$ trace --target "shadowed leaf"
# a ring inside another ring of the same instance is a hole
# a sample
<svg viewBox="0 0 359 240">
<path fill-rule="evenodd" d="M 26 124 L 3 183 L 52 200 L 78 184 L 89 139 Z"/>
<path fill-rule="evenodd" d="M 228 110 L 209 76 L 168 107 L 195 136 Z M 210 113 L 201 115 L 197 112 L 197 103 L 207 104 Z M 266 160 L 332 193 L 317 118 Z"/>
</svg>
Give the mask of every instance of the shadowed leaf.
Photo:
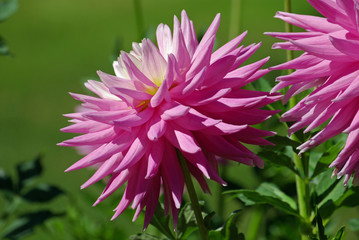
<svg viewBox="0 0 359 240">
<path fill-rule="evenodd" d="M 54 198 L 62 194 L 63 194 L 63 192 L 60 188 L 46 184 L 41 184 L 30 190 L 30 191 L 23 195 L 24 199 L 28 200 L 26 201 L 37 202 L 46 202 L 50 201 Z"/>
<path fill-rule="evenodd" d="M 34 161 L 21 163 L 17 165 L 18 181 L 18 189 L 20 190 L 25 186 L 31 183 L 34 179 L 35 178 L 40 176 L 42 172 L 42 168 L 41 161 L 40 162 L 41 157 L 39 155 Z"/>
</svg>

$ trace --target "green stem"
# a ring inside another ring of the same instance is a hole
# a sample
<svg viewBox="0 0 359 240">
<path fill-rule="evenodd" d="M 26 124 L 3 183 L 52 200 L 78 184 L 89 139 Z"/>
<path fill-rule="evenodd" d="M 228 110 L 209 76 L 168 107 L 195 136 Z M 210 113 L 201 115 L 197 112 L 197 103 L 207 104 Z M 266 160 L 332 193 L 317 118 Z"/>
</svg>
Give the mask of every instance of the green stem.
<svg viewBox="0 0 359 240">
<path fill-rule="evenodd" d="M 261 225 L 263 217 L 263 210 L 261 206 L 256 207 L 258 208 L 254 208 L 253 212 L 252 212 L 248 231 L 246 235 L 246 239 L 251 240 L 256 240 L 259 238 L 260 230 Z"/>
<path fill-rule="evenodd" d="M 202 240 L 209 240 L 209 239 L 206 227 L 205 227 L 200 207 L 196 193 L 194 187 L 190 173 L 185 159 L 182 154 L 178 151 L 177 152 L 177 153 L 180 165 L 181 166 L 184 177 L 185 182 L 189 195 L 191 202 L 192 207 L 197 221 L 197 223 Z"/>
<path fill-rule="evenodd" d="M 141 0 L 133 0 L 134 4 L 135 16 L 137 28 L 138 39 L 141 40 L 143 37 L 143 32 L 144 34 L 143 27 L 143 20 L 142 13 Z"/>
<path fill-rule="evenodd" d="M 309 190 L 308 167 L 308 161 L 306 157 L 300 158 L 293 150 L 293 157 L 296 168 L 297 167 L 298 171 L 302 173 L 302 176 L 295 175 L 298 202 L 299 213 L 303 220 L 305 225 L 310 225 L 310 213 Z M 291 0 L 284 0 L 284 10 L 289 13 L 291 12 Z M 286 54 L 286 60 L 289 61 L 293 59 L 293 52 L 287 49 Z M 285 32 L 292 32 L 292 25 L 286 22 L 285 23 Z M 309 240 L 310 238 L 308 234 L 302 230 L 301 240 Z M 289 102 L 290 109 L 296 105 L 296 98 L 292 97 Z M 297 137 L 293 133 L 292 139 L 300 142 Z M 288 74 L 290 74 L 294 71 L 292 69 L 288 69 Z"/>
<path fill-rule="evenodd" d="M 242 15 L 241 14 L 241 10 L 242 0 L 231 0 L 230 12 L 229 39 L 231 39 L 239 35 L 239 33 L 241 25 L 241 19 Z"/>
</svg>

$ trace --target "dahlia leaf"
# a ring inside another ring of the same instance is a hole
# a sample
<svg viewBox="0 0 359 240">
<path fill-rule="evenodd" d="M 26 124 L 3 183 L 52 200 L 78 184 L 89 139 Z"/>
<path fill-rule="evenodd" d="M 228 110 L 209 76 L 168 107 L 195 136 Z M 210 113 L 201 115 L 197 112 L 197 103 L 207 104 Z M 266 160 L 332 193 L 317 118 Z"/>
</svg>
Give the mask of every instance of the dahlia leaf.
<svg viewBox="0 0 359 240">
<path fill-rule="evenodd" d="M 18 183 L 18 189 L 19 191 L 24 187 L 30 184 L 34 179 L 35 178 L 40 176 L 42 172 L 41 157 L 42 156 L 38 156 L 34 161 L 21 163 L 17 165 Z"/>
<path fill-rule="evenodd" d="M 300 144 L 300 143 L 291 139 L 287 137 L 276 135 L 277 136 L 272 136 L 265 139 L 275 144 L 275 146 L 274 148 L 289 146 L 293 147 L 295 150 Z M 271 146 L 265 146 L 265 148 L 273 149 L 273 147 Z"/>
<path fill-rule="evenodd" d="M 316 208 L 316 212 L 315 210 L 316 214 L 315 219 L 317 224 L 319 237 L 319 240 L 328 240 L 327 236 L 325 234 L 325 229 L 324 227 L 322 218 L 317 207 Z"/>
<path fill-rule="evenodd" d="M 7 174 L 3 169 L 0 169 L 0 190 L 14 191 L 13 186 L 13 182 L 10 176 L 8 175 Z"/>
<path fill-rule="evenodd" d="M 150 223 L 152 225 L 156 228 L 163 234 L 167 237 L 172 240 L 176 239 L 173 234 L 169 227 L 169 223 L 170 219 L 169 216 L 164 217 L 165 215 L 164 210 L 161 204 L 158 204 L 154 214 Z"/>
<path fill-rule="evenodd" d="M 38 225 L 42 224 L 47 220 L 53 217 L 55 217 L 63 215 L 63 214 L 54 213 L 48 210 L 41 210 L 41 211 L 29 213 L 22 215 L 17 219 L 10 224 L 3 232 L 3 237 L 8 238 L 12 240 L 22 239 L 25 236 L 30 234 L 34 232 L 34 228 Z"/>
<path fill-rule="evenodd" d="M 145 233 L 141 233 L 134 235 L 130 236 L 129 240 L 165 240 L 165 238 L 152 235 Z"/>
<path fill-rule="evenodd" d="M 18 7 L 18 3 L 17 0 L 1 0 L 0 3 L 0 22 L 4 21 L 17 11 Z"/>
<path fill-rule="evenodd" d="M 232 193 L 237 194 L 237 198 L 238 198 L 247 206 L 263 204 L 268 204 L 286 213 L 299 217 L 296 204 L 293 199 L 292 199 L 284 193 L 276 186 L 273 184 L 267 183 L 263 183 L 255 190 L 239 190 L 229 191 L 226 193 Z"/>
<path fill-rule="evenodd" d="M 177 238 L 180 239 L 188 239 L 189 235 L 190 235 L 195 231 L 198 229 L 198 228 L 192 208 L 190 203 L 186 202 L 184 206 L 182 206 L 179 214 L 177 230 Z"/>
<path fill-rule="evenodd" d="M 254 89 L 260 91 L 270 92 L 272 88 L 270 84 L 269 85 L 269 81 L 262 77 L 257 80 L 253 82 L 252 81 L 253 87 Z"/>
<path fill-rule="evenodd" d="M 357 200 L 359 197 L 359 188 L 357 187 L 351 187 L 337 199 L 336 200 L 330 199 L 323 204 L 319 209 L 322 215 L 323 219 L 327 219 L 328 218 L 333 214 L 335 210 L 339 209 L 341 207 L 353 207 L 359 205 L 359 203 Z"/>
<path fill-rule="evenodd" d="M 312 178 L 316 177 L 318 175 L 327 169 L 331 162 L 333 162 L 339 153 L 342 147 L 342 142 L 340 142 L 335 145 L 332 146 L 327 150 L 320 156 L 316 159 L 313 159 L 312 155 L 311 153 L 310 161 L 308 162 L 316 164 L 312 172 L 311 177 Z"/>
<path fill-rule="evenodd" d="M 50 201 L 60 195 L 64 193 L 60 188 L 46 184 L 40 184 L 23 195 L 23 198 L 31 202 L 46 202 Z"/>
<path fill-rule="evenodd" d="M 339 196 L 336 197 L 332 195 L 337 195 L 336 193 L 331 194 L 332 191 L 337 190 L 334 192 L 339 192 L 338 194 L 342 193 L 344 191 L 341 186 L 337 189 L 335 189 L 340 181 L 339 180 L 330 178 L 331 173 L 331 169 L 327 169 L 327 171 L 317 176 L 312 182 L 315 186 L 315 188 L 316 200 L 317 204 L 321 203 L 324 199 L 333 198 L 337 199 Z"/>
<path fill-rule="evenodd" d="M 343 238 L 344 236 L 345 226 L 344 226 L 340 228 L 335 236 L 336 237 L 334 237 L 330 240 L 341 240 L 345 239 Z"/>
<path fill-rule="evenodd" d="M 244 238 L 243 234 L 238 233 L 238 230 L 236 226 L 237 222 L 239 218 L 240 210 L 238 210 L 231 213 L 231 214 L 227 220 L 224 226 L 223 225 L 222 233 L 224 236 L 223 240 L 239 240 L 244 239 Z"/>
<path fill-rule="evenodd" d="M 265 160 L 269 161 L 272 164 L 278 166 L 282 166 L 287 168 L 292 171 L 296 174 L 299 175 L 299 174 L 293 163 L 292 159 L 284 154 L 280 154 L 273 151 L 262 151 L 258 153 L 258 156 Z"/>
</svg>

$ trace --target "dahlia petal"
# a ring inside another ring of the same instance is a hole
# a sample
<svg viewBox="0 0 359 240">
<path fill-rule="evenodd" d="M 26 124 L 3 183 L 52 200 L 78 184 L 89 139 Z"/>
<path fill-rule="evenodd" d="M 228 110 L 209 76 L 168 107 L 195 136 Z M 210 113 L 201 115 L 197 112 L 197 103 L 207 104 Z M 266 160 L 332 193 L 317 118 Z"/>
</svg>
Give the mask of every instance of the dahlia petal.
<svg viewBox="0 0 359 240">
<path fill-rule="evenodd" d="M 207 183 L 204 177 L 203 178 L 203 173 L 195 166 L 190 162 L 187 162 L 187 167 L 188 165 L 189 170 L 192 175 L 197 181 L 201 187 L 204 193 L 208 193 L 211 194 L 211 192 Z"/>
<path fill-rule="evenodd" d="M 148 126 L 147 137 L 152 141 L 156 141 L 161 137 L 163 136 L 166 130 L 167 123 L 157 115 L 155 115 L 149 122 Z"/>
<path fill-rule="evenodd" d="M 275 17 L 283 20 L 289 23 L 310 31 L 326 33 L 342 30 L 342 28 L 336 24 L 330 23 L 327 19 L 320 17 L 303 15 L 278 11 L 275 16 Z"/>
<path fill-rule="evenodd" d="M 173 120 L 182 116 L 186 115 L 190 109 L 190 108 L 184 105 L 176 103 L 172 104 L 168 104 L 164 105 L 163 106 L 164 109 L 162 115 L 161 113 L 161 118 L 166 121 L 171 120 Z"/>
<path fill-rule="evenodd" d="M 192 108 L 191 108 L 187 114 L 180 117 L 175 120 L 175 123 L 180 126 L 187 129 L 192 131 L 196 131 L 208 128 L 209 127 L 217 124 L 221 122 L 221 120 L 219 120 L 213 119 L 204 115 Z"/>
<path fill-rule="evenodd" d="M 69 140 L 64 141 L 58 146 L 75 146 L 88 145 L 92 145 L 103 144 L 113 140 L 117 135 L 117 131 L 113 128 L 109 128 L 101 131 L 90 133 L 85 134 L 80 136 L 77 136 Z"/>
<path fill-rule="evenodd" d="M 115 172 L 119 172 L 124 170 L 127 168 L 131 167 L 137 163 L 145 154 L 147 150 L 150 146 L 150 144 L 147 138 L 146 134 L 142 133 L 141 135 L 136 138 L 135 138 L 123 159 L 114 171 Z"/>
<path fill-rule="evenodd" d="M 112 156 L 106 161 L 102 164 L 100 168 L 95 172 L 92 177 L 85 182 L 81 187 L 81 189 L 87 188 L 89 186 L 97 182 L 107 176 L 111 174 L 116 165 L 121 161 L 123 157 L 122 153 L 117 153 Z"/>
<path fill-rule="evenodd" d="M 126 182 L 130 173 L 128 170 L 126 170 L 119 173 L 114 173 L 111 178 L 109 182 L 106 186 L 104 190 L 100 196 L 93 205 L 94 206 L 95 206 L 104 200 L 114 192 Z"/>
<path fill-rule="evenodd" d="M 232 51 L 236 49 L 239 44 L 240 44 L 247 34 L 247 31 L 246 31 L 241 34 L 233 39 L 229 42 L 224 45 L 214 52 L 211 57 L 211 64 L 216 61 L 225 56 Z"/>
<path fill-rule="evenodd" d="M 266 32 L 263 34 L 267 35 L 280 39 L 288 41 L 291 40 L 297 40 L 305 38 L 315 37 L 323 35 L 321 34 L 323 33 L 313 32 L 275 32 Z"/>
<path fill-rule="evenodd" d="M 173 126 L 173 124 L 168 124 L 167 126 L 167 130 L 164 136 L 165 136 L 168 141 L 177 148 L 184 152 L 191 153 L 195 153 L 201 150 L 201 149 L 196 142 L 195 138 L 194 137 L 191 132 L 178 126 Z"/>
<path fill-rule="evenodd" d="M 213 36 L 203 45 L 202 49 L 198 50 L 200 48 L 198 47 L 193 58 L 192 63 L 186 75 L 186 78 L 189 79 L 193 77 L 197 73 L 205 67 L 207 67 L 210 63 L 210 59 L 215 39 L 215 36 Z M 201 42 L 202 43 L 203 39 Z"/>
<path fill-rule="evenodd" d="M 352 61 L 351 59 L 347 59 L 349 58 L 344 54 L 337 50 L 332 44 L 328 43 L 330 40 L 327 35 L 322 35 L 324 36 L 315 37 L 293 41 L 291 41 L 291 42 L 302 50 L 314 55 L 315 56 L 326 59 L 330 60 L 343 61 Z M 333 36 L 342 36 L 344 32 L 341 31 L 336 33 L 332 33 Z"/>
<path fill-rule="evenodd" d="M 96 163 L 107 160 L 109 157 L 128 148 L 136 135 L 137 131 L 133 130 L 132 132 L 124 132 L 110 142 L 101 146 L 95 150 L 90 153 L 67 169 L 66 168 L 66 172 L 75 170 L 94 165 Z"/>
<path fill-rule="evenodd" d="M 145 178 L 148 179 L 154 177 L 157 173 L 159 169 L 164 153 L 165 149 L 164 148 L 164 144 L 163 140 L 158 140 L 160 141 L 157 141 L 156 145 L 152 145 L 150 152 L 148 156 L 148 160 L 147 171 Z"/>
<path fill-rule="evenodd" d="M 306 53 L 305 53 L 300 56 L 294 59 L 279 65 L 272 67 L 271 67 L 268 69 L 274 70 L 293 69 L 304 69 L 312 66 L 317 64 L 323 60 L 313 56 Z"/>
<path fill-rule="evenodd" d="M 105 111 L 87 112 L 82 115 L 88 119 L 93 120 L 98 122 L 109 123 L 109 124 L 113 122 L 112 121 L 119 119 L 123 117 L 128 116 L 128 114 L 133 114 L 136 112 L 132 109 L 127 109 L 129 110 L 111 111 Z"/>
<path fill-rule="evenodd" d="M 227 75 L 228 72 L 231 68 L 236 59 L 236 56 L 228 55 L 229 56 L 225 56 L 214 62 L 207 68 L 205 81 L 203 81 L 202 86 L 202 88 L 210 87 L 218 83 L 223 80 L 223 77 Z"/>
<path fill-rule="evenodd" d="M 64 132 L 77 133 L 86 133 L 95 132 L 107 129 L 113 127 L 107 124 L 103 124 L 95 121 L 89 120 L 86 121 L 84 121 L 72 124 L 72 125 L 65 127 L 61 129 L 60 130 Z"/>
<path fill-rule="evenodd" d="M 134 115 L 129 115 L 120 119 L 116 120 L 113 121 L 116 126 L 124 128 L 138 126 L 143 124 L 149 120 L 153 114 L 154 110 L 149 108 L 148 108 L 143 111 L 137 114 L 138 115 L 132 114 Z"/>
<path fill-rule="evenodd" d="M 193 93 L 191 98 L 189 99 L 184 99 L 183 103 L 194 106 L 198 106 L 202 105 L 207 104 L 216 100 L 222 97 L 231 92 L 232 89 L 230 88 L 226 88 L 224 89 L 204 90 L 199 92 Z"/>
<path fill-rule="evenodd" d="M 184 151 L 183 155 L 186 159 L 198 168 L 203 174 L 203 175 L 209 179 L 216 181 L 222 185 L 226 186 L 226 182 L 221 179 L 218 174 L 219 173 L 216 173 L 210 165 L 208 161 L 202 151 L 200 151 L 198 152 L 193 154 L 185 153 Z"/>
<path fill-rule="evenodd" d="M 181 27 L 186 47 L 191 58 L 192 58 L 196 48 L 197 48 L 198 44 L 197 37 L 194 30 L 193 24 L 188 17 L 186 11 L 183 10 L 181 13 Z"/>
<path fill-rule="evenodd" d="M 159 200 L 160 188 L 161 184 L 159 176 L 152 178 L 152 184 L 150 188 L 149 186 L 150 191 L 148 191 L 147 196 L 147 201 L 145 214 L 144 225 L 143 230 L 147 230 L 146 229 L 150 223 L 151 219 L 154 214 Z"/>
<path fill-rule="evenodd" d="M 141 82 L 151 87 L 157 87 L 150 79 L 143 74 L 140 70 L 133 62 L 127 53 L 123 52 L 121 52 L 121 57 L 123 61 L 132 80 L 134 80 L 135 84 L 137 82 Z"/>
<path fill-rule="evenodd" d="M 84 84 L 88 89 L 95 93 L 100 97 L 104 99 L 109 99 L 118 100 L 118 97 L 117 97 L 110 93 L 108 89 L 103 83 L 96 81 L 92 80 L 88 80 L 88 82 Z"/>
<path fill-rule="evenodd" d="M 243 49 L 242 50 L 236 60 L 233 64 L 231 70 L 235 70 L 236 69 L 246 61 L 249 57 L 253 55 L 253 54 L 261 45 L 261 43 L 256 44 L 250 45 L 249 46 Z"/>
<path fill-rule="evenodd" d="M 154 108 L 161 104 L 162 102 L 165 98 L 169 98 L 169 94 L 168 91 L 171 86 L 173 82 L 174 76 L 174 57 L 172 54 L 168 56 L 168 65 L 166 73 L 164 80 L 156 93 L 151 99 L 150 101 L 150 105 Z"/>
<path fill-rule="evenodd" d="M 173 53 L 176 58 L 178 64 L 180 69 L 187 70 L 186 68 L 187 68 L 191 61 L 190 56 L 187 50 L 181 28 L 178 18 L 174 15 L 174 20 L 173 39 Z"/>
<path fill-rule="evenodd" d="M 248 126 L 246 125 L 235 125 L 222 122 L 220 122 L 215 125 L 211 126 L 201 130 L 203 133 L 211 135 L 223 135 L 232 134 L 242 130 L 246 128 Z"/>
<path fill-rule="evenodd" d="M 344 133 L 350 133 L 358 129 L 359 127 L 359 111 L 357 111 L 350 125 L 347 129 L 344 130 Z M 348 138 L 347 141 L 348 143 Z"/>
<path fill-rule="evenodd" d="M 159 86 L 161 83 L 161 79 L 163 79 L 165 74 L 167 65 L 165 59 L 164 59 L 159 51 L 153 43 L 148 39 L 144 39 L 142 42 L 143 56 L 143 64 L 142 69 L 144 74 L 149 78 L 157 85 Z"/>
<path fill-rule="evenodd" d="M 172 89 L 171 90 L 171 95 L 174 95 L 172 96 L 183 98 L 188 96 L 201 85 L 204 79 L 206 72 L 207 67 L 205 66 L 204 68 L 200 70 L 198 74 L 197 74 L 190 80 L 182 83 Z"/>
<path fill-rule="evenodd" d="M 167 60 L 167 58 L 168 54 L 172 53 L 172 36 L 170 28 L 166 25 L 161 23 L 157 28 L 156 32 L 156 36 L 159 50 L 163 57 Z"/>
<path fill-rule="evenodd" d="M 161 168 L 161 169 L 163 173 L 164 179 L 167 183 L 170 191 L 171 193 L 171 198 L 173 199 L 176 209 L 180 208 L 184 187 L 184 179 L 183 174 L 181 170 L 181 166 L 179 164 L 176 153 L 173 147 L 168 145 L 165 148 L 166 161 L 162 161 Z"/>
<path fill-rule="evenodd" d="M 341 52 L 351 57 L 356 60 L 359 60 L 359 44 L 357 41 L 342 39 L 337 38 L 330 36 L 329 37 L 329 38 L 333 44 L 333 46 Z"/>
<path fill-rule="evenodd" d="M 209 43 L 213 41 L 214 43 L 214 39 L 218 29 L 220 21 L 220 14 L 217 14 L 210 26 L 207 30 L 203 37 L 202 37 L 201 41 L 197 47 L 195 52 L 193 56 L 193 60 L 194 59 L 198 58 L 198 55 L 201 55 L 201 52 L 208 49 L 208 42 Z M 212 46 L 210 49 L 211 52 L 214 44 L 210 44 L 209 46 L 212 45 Z"/>
<path fill-rule="evenodd" d="M 354 98 L 358 96 L 359 92 L 359 84 L 358 79 L 359 81 L 359 76 L 353 79 L 353 80 L 350 84 L 345 90 L 345 91 L 341 93 L 338 97 L 332 100 L 333 102 L 337 102 L 345 100 Z"/>
<path fill-rule="evenodd" d="M 252 159 L 255 155 L 252 153 L 244 152 L 240 150 L 227 141 L 226 139 L 221 136 L 215 136 L 203 134 L 196 134 L 196 138 L 202 146 L 206 146 L 206 148 L 210 152 L 214 154 L 222 157 L 231 159 L 235 160 L 239 159 L 248 158 L 248 161 L 242 163 L 244 163 L 248 165 L 252 165 Z"/>
<path fill-rule="evenodd" d="M 342 9 L 333 1 L 334 2 L 323 0 L 308 0 L 309 3 L 315 8 L 323 15 L 328 18 L 329 21 L 334 22 L 340 25 L 345 28 L 351 29 L 351 28 L 353 24 L 349 21 L 348 22 L 348 18 Z"/>
</svg>

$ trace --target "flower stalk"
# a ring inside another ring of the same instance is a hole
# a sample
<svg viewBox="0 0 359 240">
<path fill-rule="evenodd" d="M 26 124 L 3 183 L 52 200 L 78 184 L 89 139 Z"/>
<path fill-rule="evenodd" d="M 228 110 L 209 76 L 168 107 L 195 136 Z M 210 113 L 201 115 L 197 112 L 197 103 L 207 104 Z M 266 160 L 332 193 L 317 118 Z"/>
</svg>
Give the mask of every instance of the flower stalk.
<svg viewBox="0 0 359 240">
<path fill-rule="evenodd" d="M 201 211 L 197 196 L 195 190 L 189 170 L 185 159 L 181 153 L 177 150 L 177 153 L 179 161 L 184 177 L 185 182 L 190 199 L 192 207 L 193 210 L 197 221 L 197 223 L 201 237 L 202 240 L 209 240 L 208 233 L 206 228 L 204 224 L 204 222 Z"/>
<path fill-rule="evenodd" d="M 309 191 L 308 168 L 308 163 L 306 158 L 300 158 L 297 153 L 293 151 L 293 155 L 294 163 L 298 170 L 298 171 L 302 173 L 302 177 L 297 175 L 295 177 L 297 193 L 299 213 L 303 220 L 305 225 L 310 223 L 309 217 L 310 219 L 310 214 Z M 284 6 L 285 12 L 291 13 L 291 0 L 284 0 Z M 286 54 L 286 60 L 289 61 L 293 59 L 293 52 L 287 49 Z M 296 98 L 292 97 L 289 102 L 289 108 L 292 109 L 296 104 Z M 292 32 L 292 25 L 286 22 L 285 23 L 285 32 Z M 309 235 L 302 230 L 301 240 L 309 240 Z M 294 133 L 291 138 L 294 140 L 299 141 Z M 292 69 L 288 69 L 288 74 L 290 74 L 294 71 Z"/>
</svg>

